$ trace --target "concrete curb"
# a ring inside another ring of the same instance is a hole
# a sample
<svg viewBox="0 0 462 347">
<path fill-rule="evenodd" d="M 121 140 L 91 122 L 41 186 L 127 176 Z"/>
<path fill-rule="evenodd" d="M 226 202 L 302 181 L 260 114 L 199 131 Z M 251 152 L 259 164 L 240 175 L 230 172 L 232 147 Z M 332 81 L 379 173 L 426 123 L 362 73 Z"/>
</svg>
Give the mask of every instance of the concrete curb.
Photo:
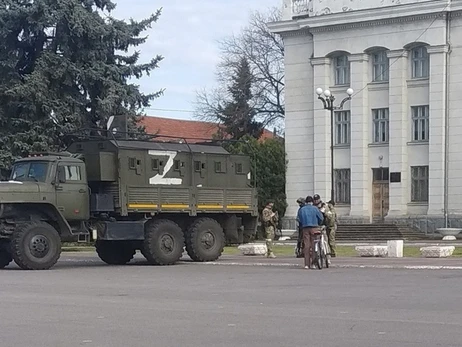
<svg viewBox="0 0 462 347">
<path fill-rule="evenodd" d="M 346 268 L 369 269 L 391 269 L 414 270 L 462 270 L 462 266 L 443 266 L 421 265 L 423 266 L 415 265 L 371 265 L 357 264 L 359 265 L 351 264 L 333 264 L 327 269 L 323 269 L 326 270 L 340 268 Z M 256 263 L 234 262 L 203 262 L 205 263 L 194 262 L 195 265 L 204 265 L 227 266 L 246 266 L 269 267 L 281 267 L 286 268 L 288 267 L 303 268 L 302 264 L 286 263 Z M 190 263 L 188 262 L 182 262 L 180 263 Z"/>
<path fill-rule="evenodd" d="M 413 270 L 462 270 L 462 265 L 417 265 L 395 264 L 356 264 L 340 263 L 333 262 L 329 269 L 325 269 L 323 270 L 348 268 L 355 269 L 390 269 Z M 287 262 L 269 262 L 235 261 L 237 260 L 226 261 L 225 259 L 211 262 L 193 262 L 188 259 L 182 259 L 176 264 L 189 265 L 187 264 L 198 265 L 233 266 L 263 267 L 284 268 L 295 268 L 302 269 L 303 267 L 302 262 L 295 263 Z M 73 251 L 63 253 L 61 259 L 72 262 L 85 262 L 84 258 L 95 256 L 94 252 L 71 252 Z M 80 259 L 65 258 L 70 256 L 79 257 Z"/>
<path fill-rule="evenodd" d="M 61 252 L 62 254 L 77 253 L 94 253 L 96 252 L 95 249 L 62 249 Z"/>
<path fill-rule="evenodd" d="M 440 246 L 449 246 L 462 247 L 462 240 L 453 241 L 433 240 L 408 241 L 406 241 L 405 239 L 403 245 L 406 247 L 431 246 L 437 245 Z M 376 241 L 356 241 L 344 242 L 340 241 L 336 243 L 337 246 L 341 246 L 352 247 L 357 246 L 380 245 L 387 245 L 387 241 L 380 240 Z M 297 243 L 295 239 L 290 241 L 274 241 L 274 246 L 287 246 L 285 247 L 291 246 L 295 247 Z M 265 243 L 259 241 L 257 243 Z"/>
</svg>

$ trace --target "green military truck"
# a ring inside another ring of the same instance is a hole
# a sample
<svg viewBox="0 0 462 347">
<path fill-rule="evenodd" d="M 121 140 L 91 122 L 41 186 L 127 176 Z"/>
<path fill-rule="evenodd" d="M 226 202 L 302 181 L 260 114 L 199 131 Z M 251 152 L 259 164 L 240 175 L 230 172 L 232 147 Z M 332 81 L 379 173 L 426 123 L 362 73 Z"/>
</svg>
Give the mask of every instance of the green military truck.
<svg viewBox="0 0 462 347">
<path fill-rule="evenodd" d="M 100 258 L 108 264 L 127 264 L 133 257 L 139 249 L 149 263 L 160 265 L 174 264 L 180 259 L 185 247 L 189 256 L 195 261 L 212 261 L 220 258 L 226 241 L 238 242 L 255 236 L 258 218 L 257 193 L 251 182 L 249 157 L 229 154 L 223 147 L 214 145 L 107 139 L 76 141 L 63 153 L 42 153 L 18 160 L 14 164 L 9 181 L 0 183 L 0 268 L 7 266 L 13 259 L 20 268 L 34 270 L 49 269 L 58 261 L 61 251 L 61 242 L 73 240 L 79 235 L 90 234 Z"/>
</svg>

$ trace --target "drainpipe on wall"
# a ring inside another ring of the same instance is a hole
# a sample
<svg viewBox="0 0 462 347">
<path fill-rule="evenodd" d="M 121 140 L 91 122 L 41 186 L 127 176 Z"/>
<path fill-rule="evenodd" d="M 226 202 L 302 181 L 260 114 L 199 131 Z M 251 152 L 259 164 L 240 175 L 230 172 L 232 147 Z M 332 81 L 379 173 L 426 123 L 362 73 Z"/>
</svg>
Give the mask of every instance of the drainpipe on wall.
<svg viewBox="0 0 462 347">
<path fill-rule="evenodd" d="M 449 165 L 449 85 L 450 87 L 449 80 L 450 75 L 449 71 L 450 63 L 449 64 L 451 49 L 450 38 L 450 34 L 451 12 L 446 11 L 446 44 L 448 47 L 448 51 L 444 54 L 446 54 L 445 66 L 445 91 L 444 95 L 445 109 L 445 119 L 444 142 L 445 140 L 444 149 L 444 212 L 445 228 L 449 228 L 448 211 L 448 187 Z"/>
</svg>

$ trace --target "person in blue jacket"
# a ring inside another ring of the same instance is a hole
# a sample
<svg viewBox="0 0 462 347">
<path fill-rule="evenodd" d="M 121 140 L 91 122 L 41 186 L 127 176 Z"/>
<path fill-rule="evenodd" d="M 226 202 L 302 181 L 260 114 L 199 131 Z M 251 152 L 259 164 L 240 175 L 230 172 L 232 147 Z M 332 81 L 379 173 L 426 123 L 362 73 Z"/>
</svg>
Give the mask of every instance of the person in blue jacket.
<svg viewBox="0 0 462 347">
<path fill-rule="evenodd" d="M 299 209 L 297 218 L 299 222 L 299 225 L 302 230 L 303 235 L 304 251 L 304 257 L 305 269 L 313 269 L 314 267 L 312 263 L 312 256 L 314 239 L 314 235 L 318 234 L 320 233 L 319 226 L 322 225 L 324 218 L 318 207 L 313 206 L 313 197 L 307 195 L 306 201 L 306 205 L 300 209 Z"/>
</svg>

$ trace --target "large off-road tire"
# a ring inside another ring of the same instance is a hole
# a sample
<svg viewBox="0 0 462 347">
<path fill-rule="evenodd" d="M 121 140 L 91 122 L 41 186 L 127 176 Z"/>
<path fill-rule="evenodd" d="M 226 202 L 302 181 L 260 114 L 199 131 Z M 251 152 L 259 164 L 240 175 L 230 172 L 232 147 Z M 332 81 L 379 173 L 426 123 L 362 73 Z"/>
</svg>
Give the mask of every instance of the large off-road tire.
<svg viewBox="0 0 462 347">
<path fill-rule="evenodd" d="M 130 262 L 133 258 L 136 252 L 135 247 L 128 241 L 97 240 L 95 243 L 95 247 L 98 255 L 101 260 L 108 264 L 113 265 L 124 265 Z"/>
<path fill-rule="evenodd" d="M 221 255 L 223 251 L 225 243 L 225 237 L 222 226 L 215 220 L 211 218 L 199 218 L 190 226 L 186 233 L 186 249 L 188 254 L 193 261 L 204 262 L 217 260 Z"/>
<path fill-rule="evenodd" d="M 182 230 L 177 224 L 170 220 L 162 219 L 145 224 L 145 239 L 143 242 L 142 253 L 148 261 L 150 263 L 156 265 L 171 265 L 177 262 L 182 257 L 184 246 L 184 238 Z"/>
<path fill-rule="evenodd" d="M 50 268 L 55 265 L 59 258 L 61 253 L 61 242 L 60 237 L 56 229 L 46 222 L 36 221 L 19 224 L 13 234 L 11 242 L 11 248 L 12 256 L 15 262 L 20 268 L 28 270 L 45 270 Z"/>
<path fill-rule="evenodd" d="M 11 253 L 11 248 L 10 241 L 8 240 L 0 240 L 0 269 L 2 269 L 10 264 L 10 263 L 13 259 Z"/>
</svg>

